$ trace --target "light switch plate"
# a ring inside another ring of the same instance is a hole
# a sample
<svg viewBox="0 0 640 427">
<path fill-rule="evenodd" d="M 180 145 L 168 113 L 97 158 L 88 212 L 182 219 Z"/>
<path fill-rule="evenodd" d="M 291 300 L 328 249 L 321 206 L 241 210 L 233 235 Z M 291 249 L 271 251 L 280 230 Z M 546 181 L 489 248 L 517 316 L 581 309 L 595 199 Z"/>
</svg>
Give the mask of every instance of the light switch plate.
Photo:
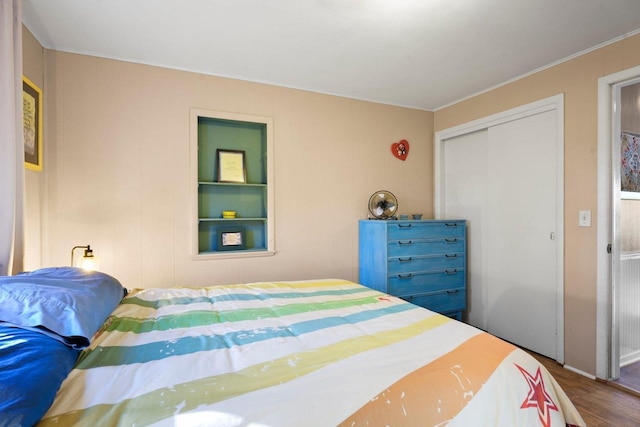
<svg viewBox="0 0 640 427">
<path fill-rule="evenodd" d="M 579 211 L 579 226 L 582 227 L 590 227 L 591 225 L 591 211 L 589 210 L 583 210 Z"/>
</svg>

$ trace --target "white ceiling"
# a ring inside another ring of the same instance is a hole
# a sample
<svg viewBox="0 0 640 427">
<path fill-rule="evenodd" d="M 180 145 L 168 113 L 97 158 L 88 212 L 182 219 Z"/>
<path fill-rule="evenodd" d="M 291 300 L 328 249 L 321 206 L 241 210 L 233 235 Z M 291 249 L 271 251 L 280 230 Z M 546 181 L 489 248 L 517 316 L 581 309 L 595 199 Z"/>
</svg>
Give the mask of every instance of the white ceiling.
<svg viewBox="0 0 640 427">
<path fill-rule="evenodd" d="M 426 110 L 434 110 L 620 38 L 640 32 L 640 0 L 55 0 L 23 0 L 23 22 L 46 48 L 86 54 L 259 82 Z"/>
</svg>

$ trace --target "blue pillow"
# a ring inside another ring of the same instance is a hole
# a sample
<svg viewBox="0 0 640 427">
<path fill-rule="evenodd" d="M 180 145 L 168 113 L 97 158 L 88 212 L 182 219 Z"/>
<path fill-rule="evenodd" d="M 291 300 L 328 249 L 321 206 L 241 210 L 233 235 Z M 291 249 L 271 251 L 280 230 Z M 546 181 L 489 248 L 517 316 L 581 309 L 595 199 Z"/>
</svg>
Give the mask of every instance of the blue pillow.
<svg viewBox="0 0 640 427">
<path fill-rule="evenodd" d="M 101 272 L 87 271 L 73 267 L 56 267 L 42 269 L 13 276 L 0 277 L 0 324 L 7 324 L 44 333 L 76 349 L 88 347 L 91 338 L 98 330 L 126 294 L 126 289 L 114 278 Z"/>
<path fill-rule="evenodd" d="M 9 327 L 0 325 L 0 426 L 34 426 L 46 412 L 52 403 L 61 384 L 71 370 L 77 358 L 80 351 L 70 347 L 41 333 L 16 327 Z"/>
</svg>

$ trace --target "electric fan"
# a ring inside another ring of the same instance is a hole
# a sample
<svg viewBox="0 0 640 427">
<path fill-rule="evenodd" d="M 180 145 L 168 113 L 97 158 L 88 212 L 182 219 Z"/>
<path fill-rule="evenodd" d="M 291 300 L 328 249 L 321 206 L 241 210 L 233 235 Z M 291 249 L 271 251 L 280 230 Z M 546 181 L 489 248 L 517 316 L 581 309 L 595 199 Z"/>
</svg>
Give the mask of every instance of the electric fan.
<svg viewBox="0 0 640 427">
<path fill-rule="evenodd" d="M 398 203 L 396 197 L 390 192 L 383 189 L 372 194 L 369 200 L 368 207 L 369 211 L 374 218 L 379 219 L 390 219 L 395 215 L 398 209 Z"/>
</svg>

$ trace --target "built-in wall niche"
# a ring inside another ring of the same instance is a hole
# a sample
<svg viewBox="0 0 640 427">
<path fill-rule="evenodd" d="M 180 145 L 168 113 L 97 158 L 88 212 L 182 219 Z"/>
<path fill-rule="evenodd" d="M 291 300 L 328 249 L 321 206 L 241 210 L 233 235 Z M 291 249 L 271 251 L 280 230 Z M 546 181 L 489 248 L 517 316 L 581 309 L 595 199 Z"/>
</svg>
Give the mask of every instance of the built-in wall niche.
<svg viewBox="0 0 640 427">
<path fill-rule="evenodd" d="M 273 175 L 273 141 L 272 118 L 199 109 L 192 109 L 190 115 L 192 210 L 192 253 L 198 259 L 210 259 L 236 257 L 266 256 L 275 254 L 274 230 Z"/>
</svg>

